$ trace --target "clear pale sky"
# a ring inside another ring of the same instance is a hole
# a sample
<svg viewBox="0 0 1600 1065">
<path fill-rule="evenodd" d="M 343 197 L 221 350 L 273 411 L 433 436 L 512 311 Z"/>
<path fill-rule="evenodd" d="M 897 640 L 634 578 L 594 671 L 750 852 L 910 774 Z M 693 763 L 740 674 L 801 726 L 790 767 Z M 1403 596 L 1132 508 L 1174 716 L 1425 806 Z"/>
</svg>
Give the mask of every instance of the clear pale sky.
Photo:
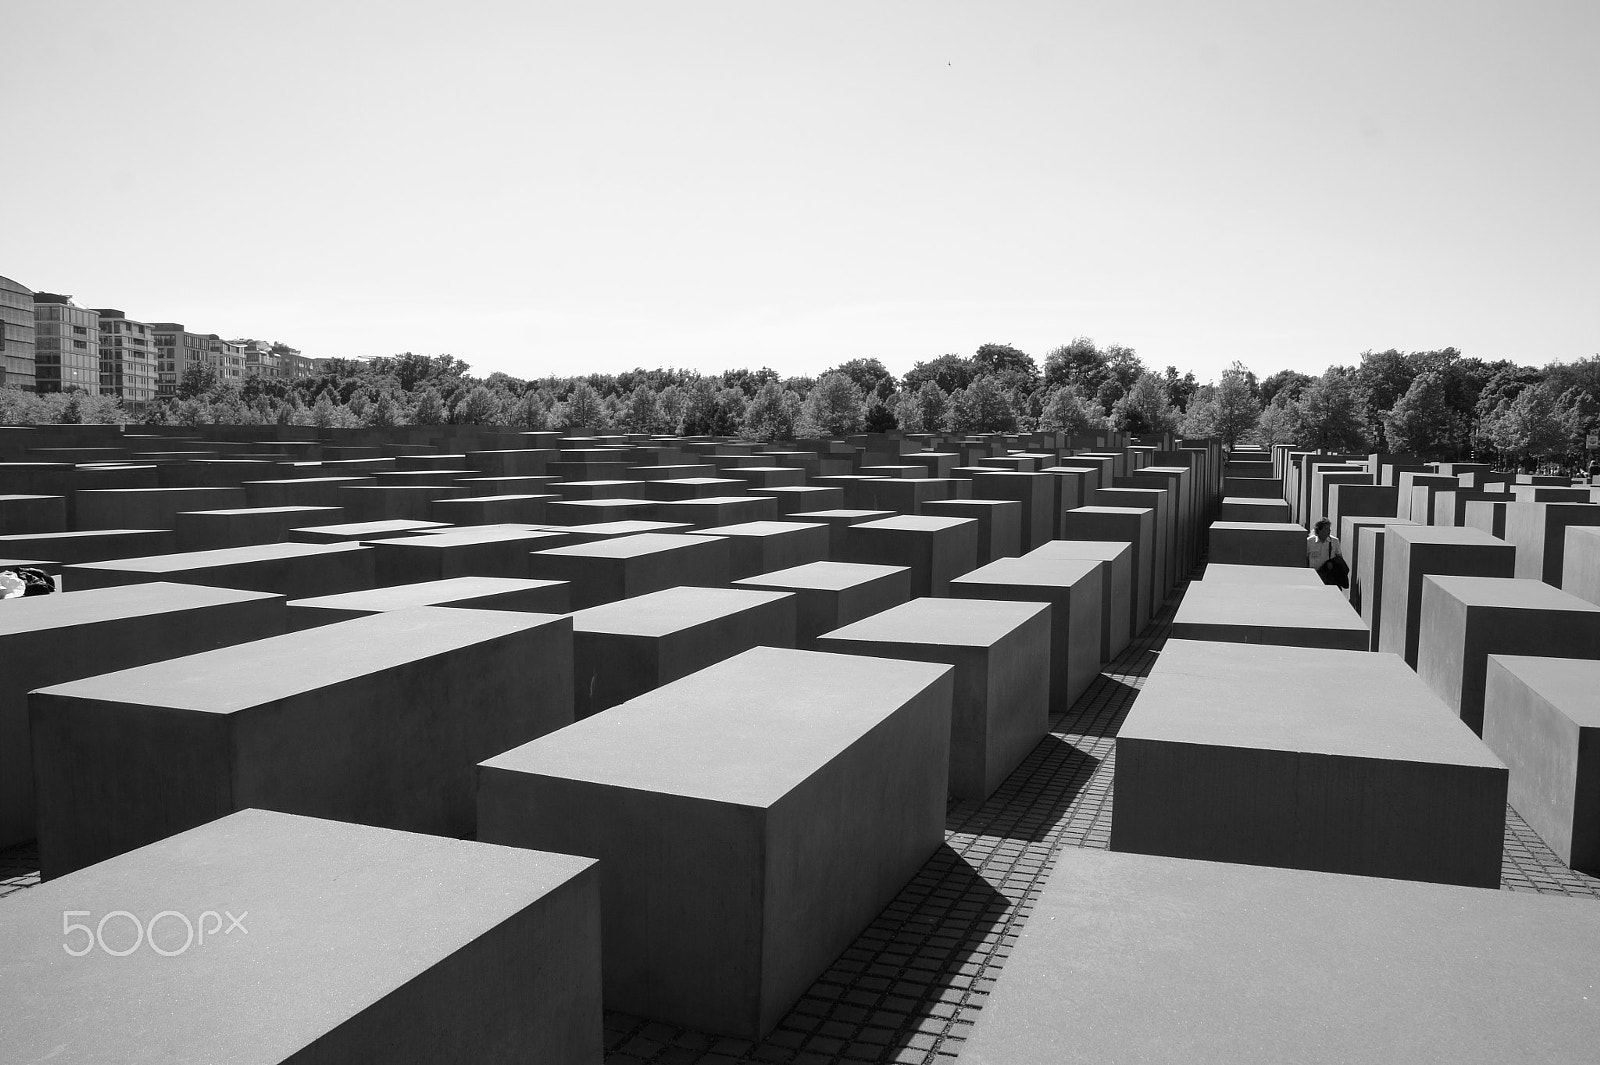
<svg viewBox="0 0 1600 1065">
<path fill-rule="evenodd" d="M 1 42 L 0 275 L 206 333 L 285 340 L 312 355 L 456 354 L 480 373 L 565 374 L 662 365 L 814 373 L 850 357 L 875 356 L 900 373 L 920 359 L 1007 341 L 1038 357 L 1078 335 L 1134 346 L 1146 362 L 1213 377 L 1235 357 L 1262 375 L 1286 367 L 1316 374 L 1367 349 L 1460 347 L 1466 354 L 1541 364 L 1600 352 L 1600 2 L 1340 2 L 851 3 L 539 2 L 52 0 L 7 6 Z"/>
</svg>

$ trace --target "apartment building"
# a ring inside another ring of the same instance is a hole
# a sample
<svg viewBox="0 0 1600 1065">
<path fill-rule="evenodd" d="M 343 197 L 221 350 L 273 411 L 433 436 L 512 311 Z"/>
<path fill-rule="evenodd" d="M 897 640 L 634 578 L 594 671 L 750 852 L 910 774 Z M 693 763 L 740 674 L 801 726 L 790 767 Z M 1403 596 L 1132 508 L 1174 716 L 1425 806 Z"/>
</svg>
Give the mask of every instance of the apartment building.
<svg viewBox="0 0 1600 1065">
<path fill-rule="evenodd" d="M 186 330 L 182 323 L 152 323 L 157 354 L 156 390 L 158 399 L 173 396 L 185 371 L 192 365 L 209 365 L 211 358 L 211 335 L 193 333 Z"/>
<path fill-rule="evenodd" d="M 157 355 L 154 326 L 128 319 L 122 310 L 110 308 L 100 308 L 95 310 L 99 318 L 99 379 L 101 394 L 119 397 L 131 411 L 155 398 Z"/>
<path fill-rule="evenodd" d="M 224 340 L 214 333 L 208 336 L 208 350 L 210 354 L 210 364 L 217 374 L 218 382 L 241 385 L 246 374 L 246 351 L 243 344 L 233 341 Z"/>
<path fill-rule="evenodd" d="M 36 355 L 35 316 L 32 290 L 6 277 L 0 277 L 0 385 L 8 385 L 28 391 L 36 390 L 35 360 Z"/>
<path fill-rule="evenodd" d="M 94 310 L 76 306 L 69 295 L 36 291 L 33 295 L 35 328 L 35 388 L 40 393 L 64 391 L 75 388 L 94 395 L 99 395 L 99 316 Z"/>
</svg>

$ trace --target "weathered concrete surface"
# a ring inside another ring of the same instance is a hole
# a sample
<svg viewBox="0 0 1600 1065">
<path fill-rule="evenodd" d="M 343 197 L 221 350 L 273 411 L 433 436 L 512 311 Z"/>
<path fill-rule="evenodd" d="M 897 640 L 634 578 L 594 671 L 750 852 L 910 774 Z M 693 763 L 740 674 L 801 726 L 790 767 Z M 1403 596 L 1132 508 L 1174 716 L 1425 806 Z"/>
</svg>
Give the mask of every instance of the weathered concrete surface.
<svg viewBox="0 0 1600 1065">
<path fill-rule="evenodd" d="M 78 591 L 6 601 L 0 615 L 0 757 L 0 847 L 10 846 L 35 837 L 35 790 L 26 694 L 32 690 L 109 671 L 282 634 L 286 623 L 282 596 L 162 582 L 91 591 Z"/>
<path fill-rule="evenodd" d="M 1119 541 L 1058 540 L 1049 542 L 1024 557 L 1048 559 L 1082 559 L 1103 561 L 1106 565 L 1101 571 L 1101 661 L 1110 661 L 1123 651 L 1133 636 L 1132 618 L 1133 544 Z"/>
<path fill-rule="evenodd" d="M 1263 580 L 1248 582 L 1213 574 L 1210 566 L 1205 579 L 1191 583 L 1173 619 L 1172 637 L 1183 639 L 1367 651 L 1371 642 L 1368 627 L 1335 587 L 1323 585 L 1311 570 L 1289 571 L 1297 576 L 1304 571 L 1314 583 Z M 1241 566 L 1236 569 L 1271 569 Z"/>
<path fill-rule="evenodd" d="M 380 614 L 42 688 L 28 697 L 38 796 L 40 861 L 44 875 L 52 878 L 250 806 L 462 838 L 474 832 L 473 769 L 478 761 L 572 722 L 572 624 L 561 616 L 426 607 Z"/>
<path fill-rule="evenodd" d="M 1367 652 L 1169 640 L 1117 737 L 1111 846 L 1118 850 L 1490 887 L 1499 885 L 1507 781 L 1505 765 L 1394 656 Z"/>
<path fill-rule="evenodd" d="M 430 532 L 415 536 L 379 539 L 370 545 L 374 561 L 376 586 L 383 587 L 460 577 L 491 577 L 524 578 L 528 576 L 530 553 L 563 544 L 564 537 L 559 532 L 503 526 L 479 526 Z"/>
<path fill-rule="evenodd" d="M 783 591 L 692 587 L 675 587 L 574 612 L 575 717 L 585 718 L 756 646 L 794 647 L 796 640 L 797 596 Z"/>
<path fill-rule="evenodd" d="M 796 612 L 795 647 L 812 650 L 817 636 L 906 602 L 910 599 L 910 570 L 902 566 L 883 566 L 820 561 L 782 570 L 772 571 L 733 582 L 735 587 L 794 592 Z"/>
<path fill-rule="evenodd" d="M 915 873 L 943 840 L 953 670 L 949 666 L 758 648 L 483 763 L 478 783 L 480 840 L 595 857 L 602 869 L 603 978 L 607 1007 L 752 1040 L 764 1034 Z"/>
<path fill-rule="evenodd" d="M 1419 1065 L 1499 1065 L 1511 1061 L 1586 1065 L 1593 1060 L 1597 1013 L 1593 960 L 1600 952 L 1600 908 L 1581 900 L 1541 898 L 1525 894 L 1065 848 L 960 1056 L 961 1065 L 1050 1065 L 1137 1062 L 1152 1065 L 1228 1062 L 1232 1065 L 1318 1065 L 1402 1061 Z"/>
<path fill-rule="evenodd" d="M 514 1060 L 598 1064 L 601 1058 L 599 872 L 589 859 L 426 836 L 258 810 L 238 812 L 8 899 L 0 915 L 0 1014 L 6 1017 L 6 1055 L 10 1060 L 120 1063 L 370 1061 L 420 1063 Z M 63 911 L 90 930 L 63 936 Z M 134 921 L 151 933 L 135 941 Z"/>
<path fill-rule="evenodd" d="M 1216 521 L 1209 528 L 1209 561 L 1225 564 L 1294 567 L 1304 568 L 1307 564 L 1306 546 L 1307 530 L 1295 523 L 1261 523 Z"/>
<path fill-rule="evenodd" d="M 1418 677 L 1477 734 L 1482 732 L 1487 661 L 1489 654 L 1534 654 L 1553 657 L 1600 658 L 1600 607 L 1536 580 L 1521 578 L 1494 578 L 1430 575 L 1423 582 L 1417 664 Z"/>
<path fill-rule="evenodd" d="M 1050 608 L 1048 603 L 961 599 L 920 598 L 823 635 L 817 642 L 817 650 L 881 658 L 896 658 L 949 664 L 955 667 L 953 708 L 951 717 L 949 790 L 957 798 L 982 800 L 992 793 L 1047 734 L 1050 709 Z"/>
<path fill-rule="evenodd" d="M 1286 501 L 1274 499 L 1260 499 L 1244 497 L 1226 497 L 1221 502 L 1217 520 L 1229 523 L 1261 523 L 1282 524 L 1289 523 L 1291 509 Z"/>
<path fill-rule="evenodd" d="M 1571 868 L 1600 876 L 1600 697 L 1600 661 L 1490 654 L 1487 664 L 1483 740 L 1508 765 L 1510 776 L 1508 796 L 1510 804 Z"/>
</svg>

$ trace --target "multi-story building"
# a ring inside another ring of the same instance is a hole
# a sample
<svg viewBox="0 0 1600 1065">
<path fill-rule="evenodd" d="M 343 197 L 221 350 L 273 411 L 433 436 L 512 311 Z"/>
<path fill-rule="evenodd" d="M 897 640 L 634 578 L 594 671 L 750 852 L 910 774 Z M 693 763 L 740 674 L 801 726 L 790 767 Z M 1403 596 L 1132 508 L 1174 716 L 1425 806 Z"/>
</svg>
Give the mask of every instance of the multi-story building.
<svg viewBox="0 0 1600 1065">
<path fill-rule="evenodd" d="M 36 390 L 41 393 L 63 391 L 75 388 L 94 395 L 99 395 L 99 325 L 97 312 L 72 304 L 70 295 L 42 292 L 34 292 Z"/>
<path fill-rule="evenodd" d="M 109 308 L 96 309 L 99 319 L 99 377 L 101 394 L 119 397 L 130 410 L 137 410 L 155 397 L 157 354 L 154 338 L 154 328 L 149 324 L 130 320 L 121 310 Z"/>
<path fill-rule="evenodd" d="M 235 341 L 242 345 L 244 350 L 244 374 L 246 378 L 256 378 L 277 379 L 283 376 L 283 359 L 268 342 L 249 340 Z"/>
<path fill-rule="evenodd" d="M 211 365 L 210 335 L 187 332 L 181 323 L 152 323 L 157 351 L 157 373 L 156 386 L 157 396 L 163 398 L 175 395 L 178 383 L 191 365 Z"/>
<path fill-rule="evenodd" d="M 208 338 L 209 344 L 210 364 L 216 372 L 219 382 L 241 385 L 245 376 L 246 355 L 244 346 L 237 342 L 222 340 L 217 334 L 210 334 Z"/>
<path fill-rule="evenodd" d="M 36 337 L 34 307 L 32 290 L 8 278 L 0 277 L 0 385 L 8 385 L 29 391 L 36 390 Z"/>
<path fill-rule="evenodd" d="M 287 379 L 294 379 L 314 375 L 320 372 L 318 365 L 319 360 L 304 356 L 299 350 L 280 348 L 282 362 L 283 376 Z"/>
</svg>

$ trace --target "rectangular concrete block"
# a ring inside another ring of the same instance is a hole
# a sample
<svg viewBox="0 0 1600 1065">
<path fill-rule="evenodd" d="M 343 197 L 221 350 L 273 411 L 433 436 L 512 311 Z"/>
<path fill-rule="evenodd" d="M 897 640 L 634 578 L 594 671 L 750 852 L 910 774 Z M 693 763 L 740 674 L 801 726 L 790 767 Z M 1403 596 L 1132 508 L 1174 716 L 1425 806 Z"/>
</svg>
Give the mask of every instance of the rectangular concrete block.
<svg viewBox="0 0 1600 1065">
<path fill-rule="evenodd" d="M 943 840 L 953 669 L 944 666 L 759 647 L 484 763 L 479 780 L 479 839 L 599 858 L 601 873 L 604 993 L 607 1006 L 696 1029 L 755 1039 L 765 1034 L 925 862 Z"/>
<path fill-rule="evenodd" d="M 1016 557 L 1022 553 L 1022 505 L 1018 500 L 973 498 L 930 501 L 922 505 L 920 513 L 930 516 L 943 517 L 971 518 L 978 521 L 978 537 L 977 556 L 980 564 L 1004 557 Z"/>
<path fill-rule="evenodd" d="M 1135 639 L 1148 625 L 1151 615 L 1153 572 L 1153 534 L 1155 511 L 1150 509 L 1090 506 L 1079 508 L 1064 515 L 1064 540 L 1105 541 L 1119 541 L 1129 543 L 1132 549 L 1132 635 Z"/>
<path fill-rule="evenodd" d="M 16 1061 L 223 1062 L 381 1061 L 391 1063 L 515 1060 L 598 1065 L 602 1057 L 599 873 L 590 859 L 434 837 L 259 810 L 247 809 L 24 892 L 0 910 L 0 1015 L 7 1017 L 7 1055 Z"/>
<path fill-rule="evenodd" d="M 1172 636 L 1179 639 L 1368 651 L 1371 643 L 1369 629 L 1336 587 L 1323 585 L 1312 570 L 1287 570 L 1298 578 L 1293 581 L 1264 580 L 1247 582 L 1212 573 L 1223 566 L 1208 567 L 1206 578 L 1191 583 L 1173 618 Z M 1234 569 L 1265 569 L 1273 573 L 1275 568 L 1239 566 Z M 1310 581 L 1299 579 L 1303 573 Z"/>
<path fill-rule="evenodd" d="M 1409 665 L 1416 669 L 1423 581 L 1428 574 L 1497 577 L 1513 577 L 1515 547 L 1478 529 L 1414 525 L 1387 527 L 1382 550 L 1382 624 L 1378 634 L 1378 650 L 1401 655 Z"/>
<path fill-rule="evenodd" d="M 840 489 L 814 485 L 795 486 L 752 489 L 751 494 L 769 496 L 777 501 L 779 516 L 786 517 L 809 511 L 838 509 L 843 507 L 843 493 Z"/>
<path fill-rule="evenodd" d="M 1375 638 L 1378 633 L 1372 619 L 1367 618 L 1368 589 L 1374 586 L 1364 583 L 1372 577 L 1362 559 L 1363 540 L 1360 532 L 1367 528 L 1384 528 L 1391 525 L 1405 525 L 1416 524 L 1409 519 L 1387 518 L 1372 516 L 1347 516 L 1336 530 L 1341 542 L 1341 549 L 1350 569 L 1348 596 L 1350 604 L 1368 623 Z M 1381 564 L 1376 572 L 1381 577 Z"/>
<path fill-rule="evenodd" d="M 736 580 L 760 574 L 826 560 L 829 554 L 830 532 L 826 524 L 784 520 L 780 521 L 762 521 L 714 527 L 702 531 L 706 535 L 726 538 L 730 558 L 729 571 L 730 578 Z"/>
<path fill-rule="evenodd" d="M 186 487 L 182 488 L 139 488 L 90 490 L 75 493 L 76 528 L 80 530 L 105 529 L 175 529 L 176 514 L 181 511 L 192 511 L 243 508 L 246 504 L 245 492 L 239 487 Z"/>
<path fill-rule="evenodd" d="M 111 587 L 154 581 L 167 581 L 268 592 L 296 598 L 373 588 L 374 566 L 371 548 L 355 543 L 309 544 L 287 542 L 245 547 L 112 560 L 68 566 L 63 571 L 64 579 L 73 590 Z"/>
<path fill-rule="evenodd" d="M 530 579 L 466 576 L 289 601 L 288 606 L 288 628 L 297 630 L 345 621 L 377 613 L 427 606 L 558 614 L 571 610 L 567 582 Z"/>
<path fill-rule="evenodd" d="M 881 658 L 947 663 L 955 668 L 949 751 L 949 790 L 958 799 L 985 800 L 1047 734 L 1050 709 L 1051 648 L 1050 605 L 1044 602 L 920 598 L 820 636 L 817 650 Z"/>
<path fill-rule="evenodd" d="M 1050 632 L 1049 685 L 1051 713 L 1067 712 L 1099 675 L 1103 615 L 1101 597 L 1105 574 L 1111 563 L 1102 560 L 1045 557 L 1031 554 L 1027 557 L 1002 559 L 985 565 L 950 582 L 951 595 L 960 598 L 1047 603 L 1051 608 L 1049 619 Z"/>
<path fill-rule="evenodd" d="M 1470 499 L 1465 503 L 1463 525 L 1480 529 L 1499 538 L 1504 538 L 1506 514 L 1511 498 L 1505 500 L 1495 499 Z"/>
<path fill-rule="evenodd" d="M 0 537 L 0 556 L 42 559 L 66 565 L 129 557 L 170 553 L 176 549 L 175 535 L 171 530 L 120 529 L 8 535 Z"/>
<path fill-rule="evenodd" d="M 1026 558 L 1099 560 L 1106 564 L 1101 570 L 1101 661 L 1110 661 L 1123 652 L 1135 634 L 1132 623 L 1133 548 L 1131 544 L 1115 541 L 1055 540 L 1027 554 Z"/>
<path fill-rule="evenodd" d="M 397 520 L 425 521 L 430 519 L 432 503 L 436 500 L 481 494 L 469 486 L 458 482 L 449 484 L 421 485 L 373 485 L 341 486 L 337 488 L 338 505 L 343 506 L 348 517 L 357 522 Z"/>
<path fill-rule="evenodd" d="M 180 512 L 176 514 L 174 530 L 179 551 L 214 550 L 276 543 L 289 540 L 294 529 L 304 526 L 338 522 L 344 515 L 339 507 L 280 506 L 224 510 Z"/>
<path fill-rule="evenodd" d="M 849 508 L 796 512 L 788 516 L 793 520 L 829 525 L 830 534 L 829 559 L 837 561 L 843 559 L 849 526 L 896 516 L 893 512 Z"/>
<path fill-rule="evenodd" d="M 778 516 L 777 501 L 771 497 L 763 495 L 724 495 L 704 498 L 664 502 L 657 505 L 656 515 L 660 520 L 686 523 L 697 529 L 756 521 L 776 520 Z"/>
<path fill-rule="evenodd" d="M 547 503 L 559 497 L 548 494 L 533 494 L 526 493 L 476 496 L 437 500 L 431 502 L 429 514 L 433 519 L 453 525 L 468 526 L 514 523 L 538 524 L 545 522 Z"/>
<path fill-rule="evenodd" d="M 1588 602 L 1600 605 L 1600 528 L 1583 525 L 1573 525 L 1565 528 L 1561 588 L 1566 591 Z"/>
<path fill-rule="evenodd" d="M 910 599 L 910 570 L 902 566 L 885 566 L 819 561 L 791 568 L 768 572 L 733 582 L 736 587 L 790 592 L 794 593 L 796 613 L 795 647 L 812 650 L 818 636 L 906 602 Z"/>
<path fill-rule="evenodd" d="M 1539 580 L 1556 587 L 1561 587 L 1565 529 L 1574 526 L 1600 526 L 1600 505 L 1587 502 L 1516 502 L 1508 505 L 1505 514 L 1505 540 L 1516 548 L 1516 577 Z"/>
<path fill-rule="evenodd" d="M 738 588 L 673 587 L 656 592 L 579 610 L 573 614 L 577 718 L 585 718 L 757 646 L 795 647 L 798 597 L 785 591 Z"/>
<path fill-rule="evenodd" d="M 1260 523 L 1216 521 L 1209 528 L 1209 561 L 1223 564 L 1298 567 L 1307 567 L 1306 528 L 1295 523 Z"/>
<path fill-rule="evenodd" d="M 1166 491 L 1118 486 L 1098 489 L 1090 496 L 1096 506 L 1150 508 L 1153 512 L 1152 537 L 1152 574 L 1150 611 L 1151 617 L 1158 613 L 1176 579 L 1176 559 L 1172 549 L 1175 534 L 1173 497 Z"/>
<path fill-rule="evenodd" d="M 572 627 L 565 616 L 426 607 L 380 614 L 39 689 L 28 699 L 38 794 L 40 869 L 52 878 L 250 806 L 460 838 L 474 833 L 473 767 L 485 758 L 561 727 L 572 720 Z"/>
<path fill-rule="evenodd" d="M 448 529 L 453 527 L 443 522 L 405 519 L 390 519 L 368 522 L 351 522 L 295 528 L 290 531 L 288 539 L 295 542 L 321 544 L 364 542 L 413 536 L 422 533 Z"/>
<path fill-rule="evenodd" d="M 1482 733 L 1487 662 L 1490 654 L 1600 659 L 1600 607 L 1536 580 L 1521 578 L 1494 578 L 1430 575 L 1423 580 L 1416 669 L 1421 680 L 1476 733 Z"/>
<path fill-rule="evenodd" d="M 459 577 L 499 577 L 520 578 L 529 576 L 529 553 L 563 544 L 565 540 L 560 532 L 504 526 L 479 526 L 435 531 L 416 536 L 375 540 L 368 546 L 373 555 L 376 586 L 382 587 Z"/>
<path fill-rule="evenodd" d="M 945 596 L 951 579 L 975 568 L 977 564 L 977 520 L 968 518 L 929 516 L 899 516 L 853 525 L 848 528 L 842 561 L 879 565 L 903 565 L 911 570 L 913 597 Z"/>
<path fill-rule="evenodd" d="M 971 478 L 974 498 L 1005 499 L 1020 502 L 1022 509 L 1022 525 L 1023 551 L 1031 550 L 1054 538 L 1057 524 L 1054 502 L 1056 489 L 1054 474 L 1016 469 L 977 473 Z"/>
<path fill-rule="evenodd" d="M 61 532 L 66 531 L 66 499 L 61 496 L 19 494 L 21 495 L 0 495 L 0 535 Z"/>
<path fill-rule="evenodd" d="M 1221 502 L 1217 520 L 1229 523 L 1261 523 L 1284 524 L 1289 522 L 1290 510 L 1287 501 L 1272 499 L 1257 499 L 1242 497 L 1226 497 Z"/>
<path fill-rule="evenodd" d="M 287 624 L 282 596 L 163 582 L 92 591 L 78 591 L 6 601 L 0 615 L 0 755 L 0 847 L 8 847 L 35 837 L 35 792 L 27 702 L 28 691 L 113 670 L 281 634 Z"/>
<path fill-rule="evenodd" d="M 961 1065 L 1055 1065 L 1062 1062 L 1136 1062 L 1157 1065 L 1227 1062 L 1233 1065 L 1337 1065 L 1398 1060 L 1435 1065 L 1499 1065 L 1508 1060 L 1583 1065 L 1593 1057 L 1594 996 L 1573 990 L 1588 987 L 1600 941 L 1600 910 L 1585 900 L 1289 870 L 1277 870 L 1065 847 L 968 1039 L 960 1045 Z M 1329 1024 L 1329 1017 L 1361 1017 L 1359 1024 Z"/>
<path fill-rule="evenodd" d="M 729 581 L 731 561 L 728 540 L 719 537 L 664 533 L 645 533 L 607 538 L 531 553 L 528 558 L 528 576 L 569 582 L 573 608 L 578 610 L 683 585 L 722 586 Z"/>
<path fill-rule="evenodd" d="M 1114 850 L 1486 887 L 1499 886 L 1505 810 L 1506 767 L 1396 656 L 1336 650 L 1170 640 L 1117 736 L 1111 845 Z"/>
<path fill-rule="evenodd" d="M 1483 740 L 1509 767 L 1509 803 L 1570 868 L 1600 875 L 1600 698 L 1600 661 L 1490 654 L 1487 664 L 1483 727 Z"/>
</svg>

